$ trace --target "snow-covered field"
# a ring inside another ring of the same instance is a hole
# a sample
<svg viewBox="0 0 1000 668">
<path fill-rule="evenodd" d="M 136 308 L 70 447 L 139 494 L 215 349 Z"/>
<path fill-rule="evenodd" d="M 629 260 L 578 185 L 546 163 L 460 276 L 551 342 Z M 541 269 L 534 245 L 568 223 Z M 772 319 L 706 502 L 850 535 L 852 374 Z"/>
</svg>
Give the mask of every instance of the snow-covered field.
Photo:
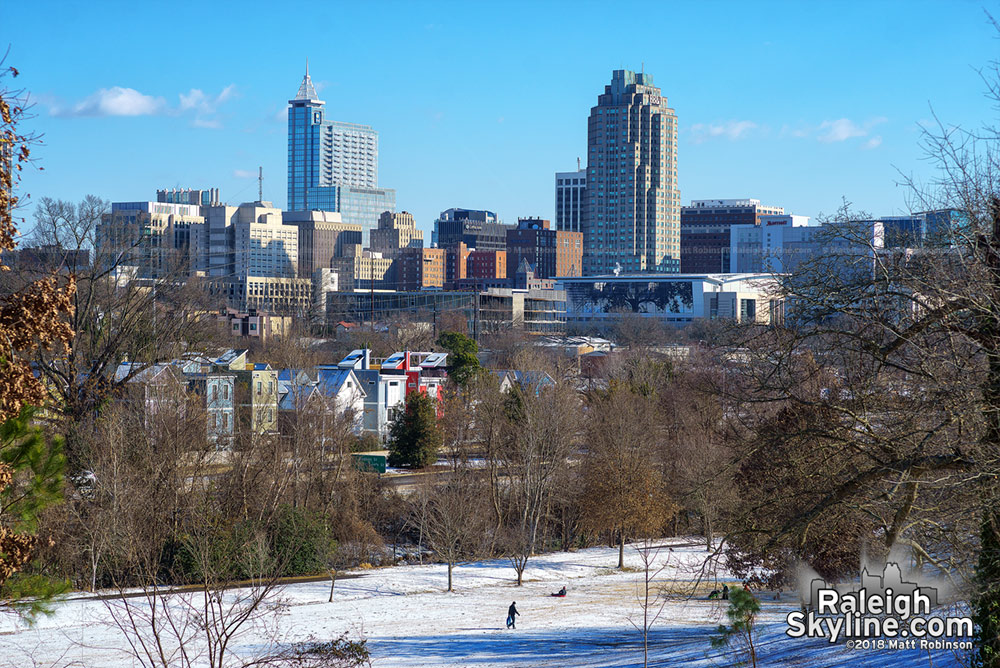
<svg viewBox="0 0 1000 668">
<path fill-rule="evenodd" d="M 361 577 L 338 581 L 333 602 L 328 604 L 329 582 L 301 583 L 284 587 L 280 594 L 288 606 L 279 618 L 278 632 L 283 642 L 336 638 L 343 633 L 366 638 L 377 668 L 420 666 L 536 666 L 548 668 L 560 666 L 615 667 L 642 666 L 642 637 L 629 620 L 641 621 L 641 609 L 636 598 L 641 562 L 635 548 L 626 549 L 627 572 L 616 572 L 617 549 L 595 548 L 576 552 L 548 554 L 529 560 L 523 587 L 514 586 L 514 570 L 501 559 L 455 567 L 455 591 L 447 594 L 445 565 L 415 565 L 360 571 Z M 28 629 L 11 619 L 0 619 L 0 666 L 138 666 L 125 652 L 125 639 L 109 622 L 105 603 L 81 597 L 58 604 L 56 613 Z M 724 602 L 705 600 L 706 592 L 728 580 L 704 582 L 697 598 L 687 595 L 705 556 L 704 545 L 692 540 L 667 540 L 658 555 L 669 562 L 659 578 L 675 589 L 650 636 L 650 666 L 729 666 L 734 662 L 710 646 L 709 637 L 724 617 Z M 785 637 L 785 615 L 799 606 L 797 596 L 787 594 L 780 600 L 763 600 L 760 664 L 766 666 L 840 667 L 867 666 L 959 666 L 951 650 L 852 650 L 820 640 L 798 640 Z M 255 631 L 240 636 L 236 651 L 248 654 L 261 642 Z M 506 630 L 504 622 L 511 600 L 521 613 L 515 630 Z M 570 592 L 564 599 L 548 596 L 565 584 Z"/>
</svg>

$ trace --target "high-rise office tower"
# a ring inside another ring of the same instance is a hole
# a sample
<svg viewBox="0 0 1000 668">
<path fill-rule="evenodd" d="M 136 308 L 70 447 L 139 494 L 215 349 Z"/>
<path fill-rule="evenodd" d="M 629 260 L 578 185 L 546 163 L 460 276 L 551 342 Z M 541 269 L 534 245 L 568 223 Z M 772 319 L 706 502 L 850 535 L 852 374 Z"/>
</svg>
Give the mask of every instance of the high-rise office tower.
<svg viewBox="0 0 1000 668">
<path fill-rule="evenodd" d="M 307 70 L 294 100 L 289 100 L 288 119 L 288 211 L 317 210 L 340 212 L 345 223 L 360 224 L 364 230 L 375 229 L 381 212 L 395 209 L 395 190 L 378 187 L 378 133 L 370 126 L 332 121 L 325 118 L 325 103 L 319 99 Z"/>
<path fill-rule="evenodd" d="M 423 232 L 417 229 L 413 215 L 407 212 L 394 213 L 386 211 L 380 216 L 378 227 L 370 232 L 370 250 L 380 252 L 386 257 L 396 257 L 403 248 L 423 248 Z"/>
<path fill-rule="evenodd" d="M 205 220 L 195 250 L 196 265 L 204 274 L 208 293 L 226 300 L 228 306 L 241 310 L 255 308 L 274 313 L 305 313 L 310 309 L 311 279 L 298 277 L 298 227 L 284 224 L 282 211 L 267 201 L 243 203 L 238 207 L 219 205 L 201 207 Z M 160 204 L 157 206 L 186 206 Z M 192 228 L 192 239 L 196 236 Z"/>
<path fill-rule="evenodd" d="M 139 202 L 113 202 L 110 213 L 103 214 L 95 230 L 95 258 L 99 266 L 110 269 L 113 264 L 122 264 L 135 267 L 135 277 L 156 279 L 169 278 L 178 279 L 199 268 L 198 249 L 205 244 L 205 217 L 203 209 L 196 205 L 143 201 Z"/>
<path fill-rule="evenodd" d="M 556 179 L 555 222 L 557 230 L 562 231 L 581 232 L 582 216 L 587 176 L 586 168 L 573 172 L 556 172 Z"/>
<path fill-rule="evenodd" d="M 316 210 L 308 211 L 286 211 L 282 213 L 283 224 L 298 227 L 298 272 L 300 278 L 313 278 L 317 269 L 329 268 L 333 258 L 344 256 L 345 247 L 363 243 L 363 232 L 360 226 L 343 222 L 340 214 L 335 212 Z"/>
<path fill-rule="evenodd" d="M 442 212 L 434 224 L 432 242 L 442 248 L 450 248 L 460 242 L 478 250 L 506 250 L 506 233 L 512 226 L 501 223 L 494 212 L 483 210 L 472 210 L 460 208 L 452 208 Z"/>
<path fill-rule="evenodd" d="M 588 123 L 588 160 L 583 223 L 584 245 L 584 275 L 596 275 L 621 272 L 678 272 L 680 264 L 680 197 L 677 181 L 677 117 L 648 74 L 615 69 L 610 86 L 598 98 L 598 105 L 592 108 Z"/>
</svg>

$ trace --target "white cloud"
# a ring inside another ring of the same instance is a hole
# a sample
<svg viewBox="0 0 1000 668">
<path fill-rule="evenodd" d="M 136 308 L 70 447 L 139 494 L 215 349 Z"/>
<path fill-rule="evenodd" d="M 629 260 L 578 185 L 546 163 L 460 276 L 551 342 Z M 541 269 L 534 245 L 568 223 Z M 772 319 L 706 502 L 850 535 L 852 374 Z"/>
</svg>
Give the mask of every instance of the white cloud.
<svg viewBox="0 0 1000 668">
<path fill-rule="evenodd" d="M 796 138 L 803 138 L 809 136 L 813 130 L 811 128 L 800 125 L 795 128 L 785 123 L 779 131 L 779 137 L 785 137 L 790 136 Z"/>
<path fill-rule="evenodd" d="M 730 121 L 719 124 L 695 124 L 691 128 L 696 143 L 700 143 L 710 138 L 720 137 L 724 137 L 730 140 L 738 140 L 746 136 L 746 134 L 758 127 L 757 123 L 747 120 L 740 121 Z"/>
<path fill-rule="evenodd" d="M 216 129 L 221 127 L 221 122 L 214 117 L 219 107 L 227 101 L 235 97 L 237 93 L 235 83 L 224 87 L 220 93 L 214 96 L 208 95 L 201 90 L 193 88 L 186 94 L 180 93 L 178 112 L 194 111 L 196 117 L 192 122 L 193 127 Z"/>
<path fill-rule="evenodd" d="M 239 169 L 235 169 L 233 172 L 233 178 L 246 179 L 255 178 L 257 175 L 257 173 L 250 171 Z"/>
<path fill-rule="evenodd" d="M 56 117 L 113 116 L 174 115 L 193 113 L 192 126 L 203 128 L 221 128 L 221 122 L 214 117 L 220 106 L 237 95 L 236 85 L 230 83 L 217 95 L 208 95 L 199 89 L 192 89 L 187 93 L 179 94 L 178 106 L 170 107 L 164 98 L 146 95 L 132 88 L 114 87 L 100 90 L 72 106 L 63 107 L 56 103 L 50 104 L 50 113 Z"/>
<path fill-rule="evenodd" d="M 829 143 L 841 142 L 852 138 L 868 136 L 872 128 L 888 120 L 884 117 L 875 117 L 860 125 L 846 118 L 823 121 L 818 128 L 820 134 L 816 137 L 820 142 Z"/>
<path fill-rule="evenodd" d="M 202 90 L 193 88 L 186 94 L 183 93 L 179 94 L 180 103 L 179 108 L 181 111 L 192 110 L 207 114 L 214 113 L 220 105 L 232 98 L 236 95 L 236 88 L 235 84 L 230 84 L 223 89 L 219 94 L 213 97 L 205 94 Z"/>
<path fill-rule="evenodd" d="M 131 116 L 154 115 L 164 112 L 167 108 L 164 98 L 145 95 L 134 89 L 114 86 L 108 89 L 101 89 L 69 108 L 51 107 L 52 116 L 69 117 L 102 116 Z"/>
<path fill-rule="evenodd" d="M 184 111 L 197 108 L 206 103 L 207 97 L 200 89 L 193 89 L 186 95 L 183 93 L 179 94 L 180 102 L 180 110 Z"/>
<path fill-rule="evenodd" d="M 819 129 L 821 133 L 817 138 L 821 142 L 826 143 L 841 142 L 854 137 L 861 137 L 867 135 L 866 131 L 847 118 L 843 118 L 832 121 L 825 121 L 821 124 Z"/>
<path fill-rule="evenodd" d="M 882 144 L 882 138 L 880 135 L 876 135 L 868 140 L 864 145 L 863 148 L 868 149 L 872 149 L 876 148 Z"/>
</svg>

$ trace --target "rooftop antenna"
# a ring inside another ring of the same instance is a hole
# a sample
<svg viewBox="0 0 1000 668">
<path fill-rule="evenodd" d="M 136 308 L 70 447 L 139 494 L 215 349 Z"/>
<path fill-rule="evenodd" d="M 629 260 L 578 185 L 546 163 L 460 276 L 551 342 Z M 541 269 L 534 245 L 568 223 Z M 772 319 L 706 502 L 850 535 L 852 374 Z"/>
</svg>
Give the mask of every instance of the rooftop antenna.
<svg viewBox="0 0 1000 668">
<path fill-rule="evenodd" d="M 306 57 L 306 75 L 307 79 L 309 75 L 309 70 L 308 57 Z"/>
<path fill-rule="evenodd" d="M 580 157 L 577 157 L 577 171 L 580 171 L 581 169 L 581 161 Z"/>
<path fill-rule="evenodd" d="M 263 202 L 262 189 L 262 166 L 259 166 L 258 187 L 258 202 Z"/>
</svg>

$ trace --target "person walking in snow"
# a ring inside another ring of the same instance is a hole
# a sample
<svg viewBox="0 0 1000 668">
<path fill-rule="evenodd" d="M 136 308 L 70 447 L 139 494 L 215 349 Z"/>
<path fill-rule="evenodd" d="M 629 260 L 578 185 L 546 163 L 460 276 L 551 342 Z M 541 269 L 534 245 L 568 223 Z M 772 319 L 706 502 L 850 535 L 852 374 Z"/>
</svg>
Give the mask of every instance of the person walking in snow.
<svg viewBox="0 0 1000 668">
<path fill-rule="evenodd" d="M 516 608 L 516 602 L 512 602 L 508 610 L 507 624 L 507 628 L 512 629 L 516 629 L 515 622 L 515 616 L 520 615 Z"/>
</svg>

